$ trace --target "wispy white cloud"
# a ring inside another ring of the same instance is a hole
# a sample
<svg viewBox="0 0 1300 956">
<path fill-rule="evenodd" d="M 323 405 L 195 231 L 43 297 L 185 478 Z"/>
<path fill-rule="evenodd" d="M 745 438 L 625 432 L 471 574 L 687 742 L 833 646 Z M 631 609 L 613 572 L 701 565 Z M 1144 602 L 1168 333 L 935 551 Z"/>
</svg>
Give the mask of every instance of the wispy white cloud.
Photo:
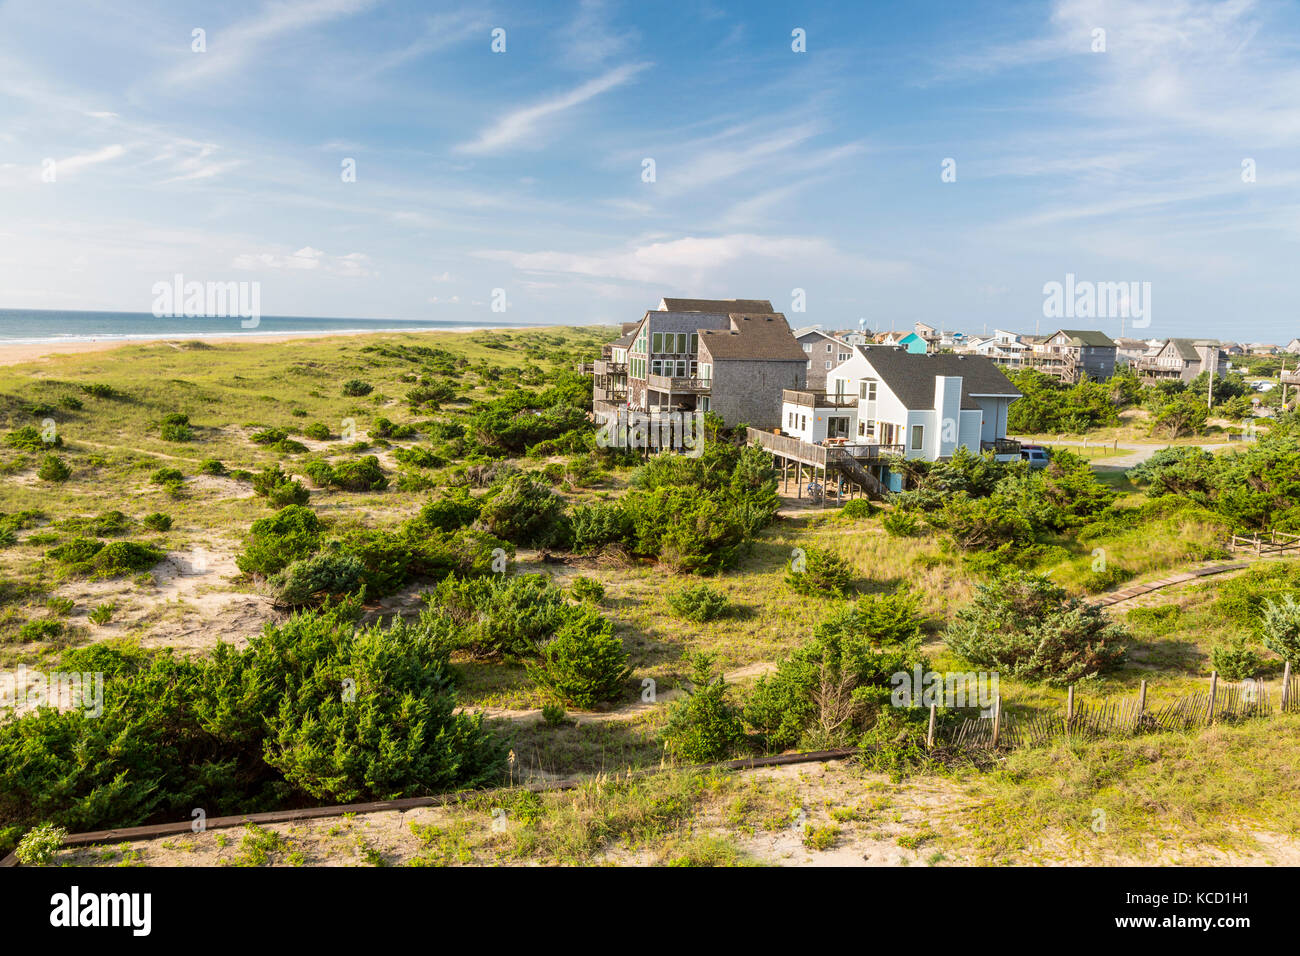
<svg viewBox="0 0 1300 956">
<path fill-rule="evenodd" d="M 519 146 L 527 142 L 538 143 L 545 123 L 561 114 L 627 82 L 648 67 L 648 63 L 622 65 L 594 78 L 567 92 L 536 104 L 510 113 L 480 133 L 476 139 L 458 146 L 457 151 L 465 154 L 476 155 L 491 154 Z"/>
</svg>

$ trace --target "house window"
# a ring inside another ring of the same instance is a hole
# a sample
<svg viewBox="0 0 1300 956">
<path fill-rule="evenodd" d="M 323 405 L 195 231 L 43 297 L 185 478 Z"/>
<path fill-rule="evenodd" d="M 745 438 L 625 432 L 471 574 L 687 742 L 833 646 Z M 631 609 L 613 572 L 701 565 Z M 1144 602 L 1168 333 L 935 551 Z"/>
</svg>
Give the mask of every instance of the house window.
<svg viewBox="0 0 1300 956">
<path fill-rule="evenodd" d="M 651 374 L 658 375 L 662 374 L 662 364 L 661 360 L 655 359 L 650 362 Z"/>
<path fill-rule="evenodd" d="M 691 333 L 689 337 L 689 350 L 692 355 L 698 352 L 698 333 Z"/>
<path fill-rule="evenodd" d="M 697 409 L 702 412 L 709 411 L 711 407 L 711 401 L 710 396 L 699 396 Z"/>
<path fill-rule="evenodd" d="M 859 423 L 858 433 L 859 437 L 864 437 L 866 426 L 864 421 Z"/>
<path fill-rule="evenodd" d="M 663 350 L 663 337 L 662 333 L 654 333 L 652 339 L 653 346 L 652 351 L 654 353 L 661 353 Z"/>
<path fill-rule="evenodd" d="M 833 344 L 828 343 L 826 346 L 826 352 L 830 354 L 833 350 Z"/>
<path fill-rule="evenodd" d="M 677 352 L 680 354 L 684 354 L 688 352 L 688 347 L 689 335 L 686 333 L 679 333 L 677 336 Z"/>
<path fill-rule="evenodd" d="M 810 353 L 812 350 L 812 343 L 806 343 L 802 346 L 805 353 Z"/>
<path fill-rule="evenodd" d="M 700 378 L 706 381 L 711 380 L 712 367 L 711 363 L 698 363 L 698 373 Z"/>
<path fill-rule="evenodd" d="M 865 422 L 865 436 L 869 438 L 875 438 L 875 423 L 874 419 L 869 421 Z"/>
<path fill-rule="evenodd" d="M 801 423 L 800 428 L 802 431 L 807 429 L 807 415 L 801 415 L 800 418 Z"/>
<path fill-rule="evenodd" d="M 825 365 L 825 369 L 829 370 L 832 368 L 832 364 L 833 364 L 830 360 L 826 360 L 824 364 Z"/>
<path fill-rule="evenodd" d="M 810 359 L 807 363 L 807 369 L 811 370 L 813 365 L 813 363 Z"/>
<path fill-rule="evenodd" d="M 838 358 L 839 362 L 844 362 L 848 361 L 851 357 L 851 353 L 839 353 Z"/>
<path fill-rule="evenodd" d="M 924 427 L 921 425 L 913 425 L 912 430 L 911 449 L 915 451 L 919 451 L 923 449 L 924 440 L 923 439 Z"/>
<path fill-rule="evenodd" d="M 860 384 L 860 399 L 871 401 L 876 401 L 876 394 L 877 383 L 873 381 L 869 382 L 865 381 Z"/>
</svg>

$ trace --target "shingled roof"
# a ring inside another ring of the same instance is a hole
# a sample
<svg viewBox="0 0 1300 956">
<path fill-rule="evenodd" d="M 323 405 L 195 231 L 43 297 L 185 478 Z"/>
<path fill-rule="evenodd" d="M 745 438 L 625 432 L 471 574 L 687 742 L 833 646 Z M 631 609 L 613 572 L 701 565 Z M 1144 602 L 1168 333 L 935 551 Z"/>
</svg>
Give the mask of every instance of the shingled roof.
<svg viewBox="0 0 1300 956">
<path fill-rule="evenodd" d="M 783 313 L 733 313 L 729 315 L 731 329 L 700 329 L 699 334 L 700 347 L 715 361 L 754 361 L 758 360 L 777 361 L 797 361 L 805 364 L 808 357 L 794 337 Z"/>
<path fill-rule="evenodd" d="M 727 314 L 736 313 L 754 313 L 775 314 L 770 300 L 742 300 L 738 299 L 722 300 L 671 298 L 663 298 L 661 310 L 673 312 L 710 312 Z"/>
<path fill-rule="evenodd" d="M 962 409 L 974 410 L 980 407 L 972 398 L 977 395 L 1020 397 L 1021 393 L 990 359 L 976 355 L 940 354 L 915 354 L 902 349 L 883 347 L 858 349 L 886 385 L 907 409 L 921 410 L 933 408 L 935 399 L 935 379 L 941 376 L 962 378 Z"/>
<path fill-rule="evenodd" d="M 1061 329 L 1060 332 L 1070 337 L 1072 347 L 1094 347 L 1113 348 L 1117 345 L 1108 335 L 1098 330 L 1079 330 Z"/>
</svg>

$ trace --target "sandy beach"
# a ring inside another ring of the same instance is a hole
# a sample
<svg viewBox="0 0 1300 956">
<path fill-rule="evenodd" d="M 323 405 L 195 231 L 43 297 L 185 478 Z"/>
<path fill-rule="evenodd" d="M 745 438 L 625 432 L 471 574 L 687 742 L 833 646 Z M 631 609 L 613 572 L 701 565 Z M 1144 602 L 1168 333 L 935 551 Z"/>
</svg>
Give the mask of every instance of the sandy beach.
<svg viewBox="0 0 1300 956">
<path fill-rule="evenodd" d="M 259 335 L 213 336 L 192 335 L 149 339 L 112 339 L 43 343 L 0 343 L 0 366 L 37 362 L 54 356 L 104 351 L 130 346 L 167 344 L 177 348 L 183 342 L 202 341 L 209 344 L 226 344 L 235 343 L 258 344 L 275 343 L 299 339 L 315 339 L 340 336 L 361 336 L 415 334 L 398 330 L 371 331 L 370 330 L 293 332 Z M 435 330 L 439 333 L 484 331 L 488 327 L 461 327 Z"/>
</svg>

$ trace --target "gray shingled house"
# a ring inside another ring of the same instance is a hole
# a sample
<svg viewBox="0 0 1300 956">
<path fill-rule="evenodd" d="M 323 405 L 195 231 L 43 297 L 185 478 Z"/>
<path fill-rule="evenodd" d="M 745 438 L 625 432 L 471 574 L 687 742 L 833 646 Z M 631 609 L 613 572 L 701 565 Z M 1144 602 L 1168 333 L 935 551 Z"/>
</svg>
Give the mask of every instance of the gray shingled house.
<svg viewBox="0 0 1300 956">
<path fill-rule="evenodd" d="M 643 411 L 713 411 L 729 426 L 746 423 L 762 429 L 779 426 L 782 389 L 805 387 L 808 357 L 793 336 L 783 314 L 774 311 L 767 300 L 716 300 L 663 298 L 658 309 L 647 311 L 632 333 L 627 353 L 627 407 Z"/>
</svg>

